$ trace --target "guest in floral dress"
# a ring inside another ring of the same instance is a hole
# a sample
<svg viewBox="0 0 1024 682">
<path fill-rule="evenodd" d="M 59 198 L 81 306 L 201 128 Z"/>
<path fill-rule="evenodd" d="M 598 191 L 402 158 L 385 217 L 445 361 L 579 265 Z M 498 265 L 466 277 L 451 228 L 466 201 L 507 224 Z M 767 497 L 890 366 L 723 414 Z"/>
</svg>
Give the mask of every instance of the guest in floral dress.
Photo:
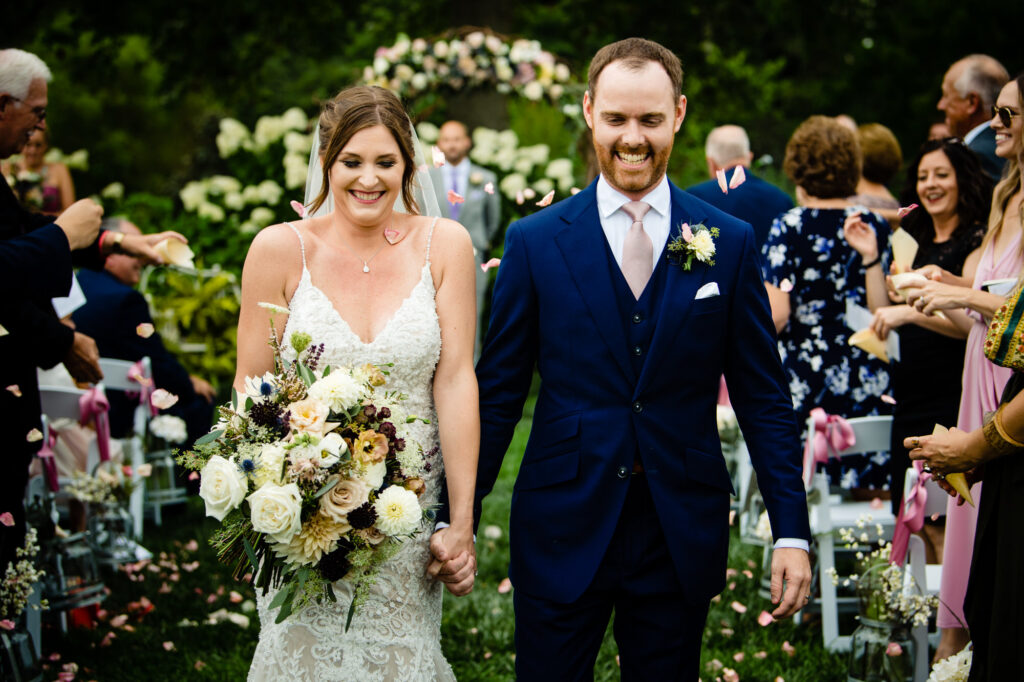
<svg viewBox="0 0 1024 682">
<path fill-rule="evenodd" d="M 890 232 L 886 220 L 862 207 L 851 206 L 845 198 L 854 194 L 860 174 L 860 155 L 855 134 L 831 118 L 813 115 L 797 128 L 787 146 L 783 168 L 796 185 L 799 206 L 776 218 L 762 251 L 766 285 L 778 334 L 779 349 L 790 383 L 794 407 L 802 421 L 815 406 L 829 413 L 851 418 L 888 412 L 880 397 L 888 391 L 889 377 L 886 364 L 847 343 L 852 331 L 846 325 L 847 304 L 867 307 L 865 284 L 865 264 L 845 240 L 842 227 L 847 216 L 860 211 L 863 220 L 874 228 L 882 253 Z M 831 483 L 846 488 L 885 488 L 888 480 L 887 452 L 848 457 L 828 466 Z"/>
</svg>

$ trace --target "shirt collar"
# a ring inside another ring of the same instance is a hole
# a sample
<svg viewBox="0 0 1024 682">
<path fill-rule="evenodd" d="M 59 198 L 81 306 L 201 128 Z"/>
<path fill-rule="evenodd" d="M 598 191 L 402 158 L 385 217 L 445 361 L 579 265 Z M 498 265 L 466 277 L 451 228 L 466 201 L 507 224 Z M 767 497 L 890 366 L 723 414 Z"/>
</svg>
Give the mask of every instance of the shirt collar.
<svg viewBox="0 0 1024 682">
<path fill-rule="evenodd" d="M 965 135 L 963 139 L 965 145 L 970 144 L 984 129 L 989 127 L 989 121 L 985 121 L 984 123 L 980 124 L 974 128 Z"/>
<path fill-rule="evenodd" d="M 632 200 L 611 186 L 602 174 L 599 178 L 596 189 L 597 201 L 599 212 L 602 218 L 607 218 L 620 209 L 624 205 Z M 668 217 L 670 213 L 671 196 L 667 176 L 666 174 L 658 184 L 640 200 L 649 204 L 652 209 L 664 217 Z"/>
</svg>

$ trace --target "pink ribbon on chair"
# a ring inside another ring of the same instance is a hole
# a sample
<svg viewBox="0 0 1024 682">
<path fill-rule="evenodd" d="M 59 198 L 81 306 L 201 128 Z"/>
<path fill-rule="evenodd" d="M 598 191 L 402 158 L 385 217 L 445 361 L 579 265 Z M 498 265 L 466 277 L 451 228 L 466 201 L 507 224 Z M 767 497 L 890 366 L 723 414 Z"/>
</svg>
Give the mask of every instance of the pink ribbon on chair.
<svg viewBox="0 0 1024 682">
<path fill-rule="evenodd" d="M 56 493 L 59 489 L 58 475 L 55 458 L 54 448 L 56 444 L 58 433 L 51 425 L 48 430 L 48 438 L 44 439 L 42 446 L 36 455 L 40 460 L 47 485 L 51 492 Z"/>
<path fill-rule="evenodd" d="M 110 460 L 110 447 L 109 402 L 102 388 L 97 386 L 86 391 L 79 399 L 80 424 L 84 426 L 91 421 L 95 426 L 100 462 L 106 462 Z"/>
<path fill-rule="evenodd" d="M 822 408 L 818 407 L 811 410 L 810 417 L 813 421 L 813 429 L 808 432 L 805 448 L 803 470 L 805 488 L 809 488 L 814 475 L 817 463 L 827 463 L 830 455 L 838 457 L 838 453 L 852 446 L 857 442 L 852 426 L 843 418 L 837 415 L 829 415 Z"/>
<path fill-rule="evenodd" d="M 154 388 L 154 383 L 152 379 L 145 377 L 144 370 L 143 361 L 139 360 L 132 365 L 128 373 L 128 379 L 140 385 L 140 404 L 144 405 L 149 412 L 151 417 L 157 416 L 159 411 L 156 407 L 152 405 L 151 398 Z"/>
<path fill-rule="evenodd" d="M 890 562 L 899 566 L 904 566 L 911 533 L 919 532 L 924 524 L 925 512 L 928 493 L 925 485 L 932 477 L 932 473 L 923 471 L 923 463 L 919 459 L 911 463 L 917 471 L 918 477 L 914 486 L 904 498 L 900 506 L 896 521 L 890 553 Z"/>
</svg>

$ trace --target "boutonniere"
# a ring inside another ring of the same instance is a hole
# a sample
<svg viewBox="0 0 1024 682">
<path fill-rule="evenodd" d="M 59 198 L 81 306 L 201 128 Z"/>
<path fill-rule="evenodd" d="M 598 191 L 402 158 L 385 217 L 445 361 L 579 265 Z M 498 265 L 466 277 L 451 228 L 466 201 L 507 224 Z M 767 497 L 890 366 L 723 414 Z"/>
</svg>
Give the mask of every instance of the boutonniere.
<svg viewBox="0 0 1024 682">
<path fill-rule="evenodd" d="M 679 233 L 667 246 L 667 257 L 669 261 L 680 266 L 684 271 L 689 271 L 695 258 L 700 262 L 711 266 L 715 265 L 713 258 L 716 252 L 716 246 L 714 238 L 719 236 L 720 232 L 718 227 L 708 227 L 701 223 L 692 227 L 684 222 L 679 226 Z"/>
<path fill-rule="evenodd" d="M 474 186 L 480 185 L 483 183 L 484 179 L 482 174 L 478 172 L 474 172 L 470 174 L 469 179 L 470 184 Z"/>
</svg>

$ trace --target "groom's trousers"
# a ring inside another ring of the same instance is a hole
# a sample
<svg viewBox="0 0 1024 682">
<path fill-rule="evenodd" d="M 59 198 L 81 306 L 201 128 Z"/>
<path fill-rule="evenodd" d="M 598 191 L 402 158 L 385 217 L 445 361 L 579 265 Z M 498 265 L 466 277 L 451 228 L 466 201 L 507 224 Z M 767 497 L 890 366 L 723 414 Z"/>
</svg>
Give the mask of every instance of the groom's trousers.
<svg viewBox="0 0 1024 682">
<path fill-rule="evenodd" d="M 644 473 L 632 475 L 628 494 L 614 536 L 591 584 L 579 599 L 565 605 L 514 590 L 517 679 L 523 682 L 563 682 L 593 680 L 594 665 L 611 615 L 614 610 L 614 634 L 620 655 L 621 679 L 627 682 L 654 680 L 698 680 L 701 641 L 709 603 L 693 604 L 684 600 L 684 588 L 679 583 Z"/>
</svg>

